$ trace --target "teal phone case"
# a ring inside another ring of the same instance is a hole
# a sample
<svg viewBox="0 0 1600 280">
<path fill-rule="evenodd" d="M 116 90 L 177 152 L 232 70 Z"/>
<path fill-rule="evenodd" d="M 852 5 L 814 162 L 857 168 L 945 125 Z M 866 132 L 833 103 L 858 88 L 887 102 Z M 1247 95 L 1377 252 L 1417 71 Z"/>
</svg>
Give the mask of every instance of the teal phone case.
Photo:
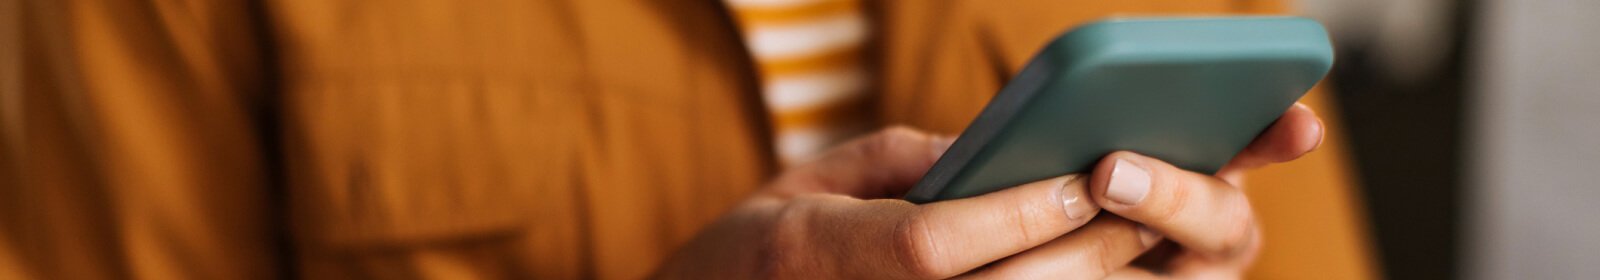
<svg viewBox="0 0 1600 280">
<path fill-rule="evenodd" d="M 1099 159 L 1115 150 L 1129 150 L 1165 161 L 1183 169 L 1208 174 L 1217 172 L 1326 74 L 1334 62 L 1332 48 L 1324 28 L 1313 20 L 1295 17 L 1220 17 L 1216 18 L 1112 19 L 1084 25 L 1060 36 L 1044 48 L 992 100 L 949 149 L 906 196 L 907 201 L 922 203 L 971 197 L 1061 175 L 1088 172 Z"/>
</svg>

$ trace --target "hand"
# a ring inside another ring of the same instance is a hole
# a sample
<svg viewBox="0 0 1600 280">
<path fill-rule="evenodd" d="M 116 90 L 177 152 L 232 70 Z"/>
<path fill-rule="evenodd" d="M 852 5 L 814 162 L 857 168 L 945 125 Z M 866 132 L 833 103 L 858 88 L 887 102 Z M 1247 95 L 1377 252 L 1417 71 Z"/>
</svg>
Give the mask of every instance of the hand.
<svg viewBox="0 0 1600 280">
<path fill-rule="evenodd" d="M 935 279 L 952 277 L 1052 240 L 1069 239 L 1073 246 L 1128 249 L 1086 256 L 1111 260 L 1082 262 L 1061 268 L 1106 273 L 1100 263 L 1126 263 L 1157 241 L 1153 233 L 1141 240 L 1136 224 L 1117 217 L 1092 218 L 1100 211 L 1090 199 L 1082 176 L 1068 176 L 1029 184 L 972 198 L 917 205 L 895 198 L 902 197 L 953 141 L 903 128 L 892 128 L 835 148 L 816 161 L 791 168 L 712 225 L 671 258 L 657 275 L 661 278 L 716 279 L 781 278 L 832 279 Z M 1079 228 L 1092 220 L 1098 225 L 1086 232 Z M 1073 238 L 1057 238 L 1078 228 Z"/>
<path fill-rule="evenodd" d="M 1322 141 L 1324 126 L 1309 107 L 1297 103 L 1215 176 L 1179 169 L 1162 161 L 1126 151 L 1115 152 L 1102 159 L 1091 174 L 1090 183 L 1093 200 L 1106 211 L 1144 225 L 1162 234 L 1168 241 L 1140 257 L 1138 265 L 1116 268 L 1107 279 L 1238 279 L 1254 260 L 1261 244 L 1260 231 L 1255 223 L 1248 200 L 1240 188 L 1245 171 L 1270 164 L 1290 161 L 1314 150 Z M 1047 244 L 1002 261 L 972 275 L 984 278 L 1064 278 L 1060 271 L 1049 266 L 1064 261 L 1051 252 Z"/>
<path fill-rule="evenodd" d="M 1262 243 L 1249 203 L 1241 189 L 1244 172 L 1270 164 L 1294 160 L 1316 149 L 1322 141 L 1325 127 L 1313 111 L 1303 104 L 1296 104 L 1214 177 L 1178 169 L 1169 164 L 1128 152 L 1113 153 L 1101 161 L 1095 170 L 1091 185 L 1097 202 L 1110 212 L 1144 224 L 1166 236 L 1170 241 L 1141 258 L 1141 267 L 1130 267 L 1114 272 L 1110 278 L 1123 279 L 1156 279 L 1165 278 L 1202 279 L 1238 279 L 1254 260 Z M 1143 200 L 1137 199 L 1143 181 L 1141 173 L 1148 174 L 1148 191 Z"/>
<path fill-rule="evenodd" d="M 1148 271 L 1123 268 L 1154 245 L 1161 237 L 1137 223 L 1110 214 L 1096 217 L 1106 189 L 1103 185 L 1090 195 L 1086 182 L 1105 182 L 1103 172 L 1095 172 L 1096 179 L 1083 180 L 1081 176 L 1070 175 L 1028 184 L 977 197 L 917 205 L 897 199 L 922 176 L 952 140 L 897 127 L 841 146 L 814 162 L 792 168 L 717 221 L 669 259 L 656 276 L 660 278 L 904 278 L 927 279 L 960 277 L 1064 276 L 1070 278 L 1100 278 L 1109 274 L 1141 276 Z M 1262 142 L 1280 140 L 1276 131 L 1290 127 L 1298 134 L 1300 123 L 1284 125 L 1287 115 L 1230 165 L 1247 167 L 1282 161 L 1276 153 L 1256 154 L 1292 144 Z M 1139 213 L 1136 209 L 1186 208 L 1162 203 L 1188 203 L 1189 198 L 1156 197 L 1190 193 L 1159 190 L 1154 184 L 1138 203 L 1117 205 L 1126 212 Z M 1211 225 L 1152 224 L 1155 231 L 1171 231 L 1175 240 L 1204 239 L 1189 233 L 1209 229 Z M 1188 177 L 1163 178 L 1155 183 L 1170 183 L 1196 179 Z M 1320 123 L 1306 110 L 1315 129 L 1320 135 Z M 1164 177 L 1164 170 L 1154 169 L 1146 173 Z M 1244 219 L 1250 219 L 1246 205 Z"/>
</svg>

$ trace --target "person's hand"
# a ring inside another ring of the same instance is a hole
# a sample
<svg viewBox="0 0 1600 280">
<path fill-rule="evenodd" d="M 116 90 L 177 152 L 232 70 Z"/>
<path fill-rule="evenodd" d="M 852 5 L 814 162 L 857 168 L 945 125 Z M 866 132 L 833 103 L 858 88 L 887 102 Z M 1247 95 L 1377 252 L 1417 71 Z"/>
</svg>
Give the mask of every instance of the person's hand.
<svg viewBox="0 0 1600 280">
<path fill-rule="evenodd" d="M 916 182 L 953 140 L 902 128 L 892 128 L 835 148 L 816 161 L 791 168 L 712 225 L 669 260 L 657 274 L 658 278 L 721 279 L 779 278 L 836 279 L 935 279 L 956 276 L 995 261 L 1046 243 L 1073 249 L 1051 255 L 1080 260 L 1057 268 L 1097 276 L 1128 262 L 1159 240 L 1152 232 L 1141 239 L 1137 225 L 1117 217 L 1092 218 L 1100 211 L 1091 201 L 1082 176 L 1069 176 L 1028 184 L 972 198 L 917 205 L 898 199 Z"/>
<path fill-rule="evenodd" d="M 1085 279 L 1117 276 L 1152 276 L 1149 271 L 1124 267 L 1160 241 L 1160 235 L 1134 222 L 1114 215 L 1099 215 L 1099 203 L 1107 203 L 1105 183 L 1116 165 L 1099 167 L 1091 180 L 1097 185 L 1091 193 L 1081 176 L 1070 175 L 1028 184 L 972 198 L 917 205 L 898 200 L 950 144 L 951 140 L 897 127 L 837 147 L 821 159 L 789 170 L 703 231 L 656 272 L 658 278 L 896 278 L 901 279 L 1041 277 Z M 1208 176 L 1185 176 L 1161 162 L 1121 153 L 1110 155 L 1140 165 L 1153 183 L 1137 202 L 1115 205 L 1134 217 L 1162 209 L 1215 212 L 1242 209 L 1230 222 L 1255 230 L 1242 195 L 1235 200 L 1217 199 L 1235 194 L 1221 191 L 1169 191 L 1176 186 L 1204 186 L 1219 179 Z M 1188 267 L 1206 267 L 1208 271 L 1241 268 L 1252 258 L 1256 240 L 1235 246 L 1234 235 L 1206 235 L 1197 233 L 1231 231 L 1216 224 L 1184 224 L 1195 220 L 1145 218 L 1157 232 L 1170 232 L 1179 243 L 1213 247 L 1184 248 L 1168 263 L 1187 265 L 1167 271 L 1186 272 Z M 1294 158 L 1278 151 L 1306 145 L 1266 142 L 1299 141 L 1297 136 L 1313 130 L 1320 140 L 1321 123 L 1304 107 L 1295 107 L 1229 165 L 1227 173 Z M 1238 203 L 1228 207 L 1195 207 L 1202 196 L 1218 203 Z M 1124 169 L 1117 176 L 1120 187 L 1132 169 Z M 1181 256 L 1192 255 L 1205 261 L 1189 261 Z M 1113 197 L 1123 197 L 1127 191 L 1113 191 Z"/>
<path fill-rule="evenodd" d="M 1135 266 L 1115 268 L 1108 279 L 1238 279 L 1254 260 L 1261 244 L 1260 231 L 1256 224 L 1247 198 L 1241 188 L 1244 171 L 1296 159 L 1316 149 L 1322 141 L 1325 127 L 1309 107 L 1297 103 L 1215 176 L 1186 171 L 1156 159 L 1125 151 L 1115 152 L 1103 158 L 1093 171 L 1089 180 L 1093 200 L 1106 211 L 1144 225 L 1163 235 L 1168 241 L 1140 257 Z M 1033 253 L 1049 250 L 1047 244 L 1004 260 L 972 274 L 986 278 L 1057 278 L 1061 271 L 1051 268 L 1052 264 L 1071 261 L 1062 259 L 1051 253 Z M 1109 270 L 1123 263 L 1106 264 Z"/>
</svg>

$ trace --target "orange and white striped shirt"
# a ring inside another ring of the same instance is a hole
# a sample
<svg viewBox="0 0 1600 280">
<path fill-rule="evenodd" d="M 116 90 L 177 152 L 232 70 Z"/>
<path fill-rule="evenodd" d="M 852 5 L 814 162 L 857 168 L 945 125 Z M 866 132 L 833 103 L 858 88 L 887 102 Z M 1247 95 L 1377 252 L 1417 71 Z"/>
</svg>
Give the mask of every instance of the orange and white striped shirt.
<svg viewBox="0 0 1600 280">
<path fill-rule="evenodd" d="M 763 100 L 771 116 L 777 157 L 787 165 L 802 162 L 833 145 L 873 128 L 867 92 L 870 86 L 868 73 L 863 64 L 862 53 L 870 31 L 859 0 L 725 0 L 742 28 L 746 44 L 761 74 Z"/>
</svg>

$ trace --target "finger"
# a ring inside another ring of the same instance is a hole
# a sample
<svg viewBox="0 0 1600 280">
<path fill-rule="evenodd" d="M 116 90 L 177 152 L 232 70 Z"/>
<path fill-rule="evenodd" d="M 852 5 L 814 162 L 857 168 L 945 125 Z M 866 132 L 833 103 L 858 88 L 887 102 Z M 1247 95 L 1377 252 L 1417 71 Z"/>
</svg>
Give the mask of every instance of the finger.
<svg viewBox="0 0 1600 280">
<path fill-rule="evenodd" d="M 1100 209 L 1090 201 L 1086 186 L 1080 176 L 1068 175 L 970 198 L 917 205 L 909 211 L 900 208 L 911 204 L 902 200 L 875 200 L 859 203 L 817 208 L 810 227 L 826 238 L 848 243 L 837 252 L 842 258 L 851 259 L 868 267 L 889 268 L 899 272 L 883 277 L 948 278 L 1054 239 L 1075 229 L 1092 219 Z"/>
<path fill-rule="evenodd" d="M 1186 279 L 1240 279 L 1240 275 L 1253 264 L 1258 255 L 1258 251 L 1249 251 L 1239 255 L 1227 258 L 1216 258 L 1193 252 L 1182 252 L 1169 259 L 1165 267 L 1173 275 Z M 1249 239 L 1253 244 L 1246 245 L 1246 247 L 1259 247 L 1262 241 L 1259 228 L 1255 228 L 1257 238 Z"/>
<path fill-rule="evenodd" d="M 1106 215 L 1098 218 L 1083 227 L 1049 242 L 1010 257 L 963 277 L 975 279 L 1095 279 L 1102 278 L 1125 267 L 1134 259 L 1161 240 L 1159 235 L 1129 220 L 1112 215 Z"/>
<path fill-rule="evenodd" d="M 1325 133 L 1325 126 L 1310 107 L 1297 103 L 1289 109 L 1275 122 L 1259 135 L 1243 150 L 1225 166 L 1221 174 L 1253 169 L 1269 164 L 1285 162 L 1296 159 L 1316 149 L 1321 143 Z"/>
<path fill-rule="evenodd" d="M 1250 249 L 1251 239 L 1255 237 L 1253 218 L 1248 200 L 1242 191 L 1215 177 L 1184 170 L 1158 160 L 1127 151 L 1117 151 L 1103 158 L 1090 178 L 1095 201 L 1108 211 L 1146 225 L 1189 250 L 1212 256 L 1231 256 Z"/>
<path fill-rule="evenodd" d="M 794 193 L 821 192 L 843 194 L 863 198 L 880 198 L 901 197 L 930 168 L 937 159 L 953 142 L 953 138 L 933 135 L 910 128 L 895 126 L 849 142 L 829 150 L 820 158 L 812 162 L 796 166 L 792 172 L 785 172 L 773 186 L 804 189 L 785 190 Z"/>
</svg>

